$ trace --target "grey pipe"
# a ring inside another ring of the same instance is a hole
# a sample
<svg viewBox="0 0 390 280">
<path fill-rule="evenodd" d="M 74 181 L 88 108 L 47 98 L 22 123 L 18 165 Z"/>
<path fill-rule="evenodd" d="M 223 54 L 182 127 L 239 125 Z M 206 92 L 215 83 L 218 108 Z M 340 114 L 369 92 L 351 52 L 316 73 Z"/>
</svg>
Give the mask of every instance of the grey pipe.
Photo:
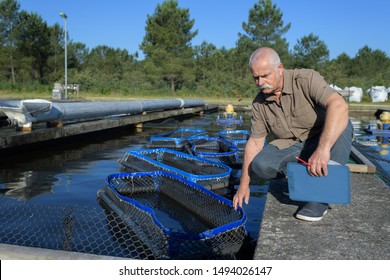
<svg viewBox="0 0 390 280">
<path fill-rule="evenodd" d="M 27 123 L 42 122 L 48 122 L 72 120 L 82 119 L 99 118 L 110 116 L 129 115 L 139 114 L 145 112 L 194 107 L 205 106 L 205 101 L 196 99 L 170 99 L 168 100 L 156 100 L 134 101 L 95 102 L 70 102 L 58 103 L 45 100 L 10 100 L 0 102 L 0 111 L 2 111 L 12 120 L 16 120 L 20 126 Z"/>
</svg>

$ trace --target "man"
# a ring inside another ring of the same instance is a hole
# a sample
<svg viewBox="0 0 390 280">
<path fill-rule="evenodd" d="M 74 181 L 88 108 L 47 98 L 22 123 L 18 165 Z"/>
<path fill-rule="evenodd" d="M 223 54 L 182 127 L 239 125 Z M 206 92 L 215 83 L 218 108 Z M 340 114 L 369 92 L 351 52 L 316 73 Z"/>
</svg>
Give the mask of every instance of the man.
<svg viewBox="0 0 390 280">
<path fill-rule="evenodd" d="M 313 176 L 327 176 L 327 165 L 330 159 L 343 165 L 347 163 L 350 154 L 353 132 L 353 128 L 348 119 L 348 106 L 341 95 L 329 86 L 318 72 L 308 69 L 302 69 L 288 70 L 284 68 L 277 53 L 272 49 L 263 47 L 256 50 L 250 57 L 249 68 L 260 91 L 253 101 L 251 135 L 246 144 L 241 178 L 239 187 L 233 199 L 233 207 L 242 206 L 243 201 L 248 205 L 250 194 L 250 178 L 253 171 L 259 177 L 264 179 L 285 178 L 287 174 L 287 162 L 296 161 L 297 156 L 308 162 L 308 172 Z M 329 204 L 308 202 L 296 213 L 296 218 L 308 221 L 319 221 L 329 208 Z M 264 142 L 268 133 L 273 134 L 274 140 L 264 147 Z"/>
</svg>

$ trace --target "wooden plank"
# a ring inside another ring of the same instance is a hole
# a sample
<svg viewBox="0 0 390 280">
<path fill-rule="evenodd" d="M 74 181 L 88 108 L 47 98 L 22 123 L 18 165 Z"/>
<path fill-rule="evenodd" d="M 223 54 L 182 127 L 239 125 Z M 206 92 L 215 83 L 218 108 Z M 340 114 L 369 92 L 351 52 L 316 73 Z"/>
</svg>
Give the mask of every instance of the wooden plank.
<svg viewBox="0 0 390 280">
<path fill-rule="evenodd" d="M 352 145 L 351 153 L 350 155 L 352 159 L 356 161 L 357 164 L 347 164 L 350 168 L 351 173 L 352 172 L 367 173 L 375 173 L 376 171 L 376 166 L 370 161 L 361 153 L 353 146 Z"/>
<path fill-rule="evenodd" d="M 352 164 L 348 163 L 347 166 L 349 167 L 350 171 L 350 172 L 361 173 L 374 173 L 376 172 L 376 168 L 375 166 L 373 167 L 362 164 Z"/>
</svg>

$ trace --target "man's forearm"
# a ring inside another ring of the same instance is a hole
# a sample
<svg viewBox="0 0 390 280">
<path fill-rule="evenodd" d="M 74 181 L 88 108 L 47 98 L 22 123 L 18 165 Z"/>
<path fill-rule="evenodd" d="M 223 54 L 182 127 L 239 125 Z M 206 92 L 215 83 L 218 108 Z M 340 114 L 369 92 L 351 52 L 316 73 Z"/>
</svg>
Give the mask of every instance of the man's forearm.
<svg viewBox="0 0 390 280">
<path fill-rule="evenodd" d="M 245 148 L 244 155 L 244 159 L 242 169 L 241 182 L 248 183 L 249 185 L 250 177 L 250 166 L 254 158 L 262 149 L 263 148 L 265 139 L 263 138 L 258 139 L 250 138 L 249 138 Z"/>
<path fill-rule="evenodd" d="M 328 98 L 330 99 L 328 103 L 324 128 L 320 138 L 319 145 L 322 149 L 330 150 L 339 137 L 347 126 L 348 122 L 348 106 L 342 98 L 343 97 L 334 95 Z"/>
</svg>

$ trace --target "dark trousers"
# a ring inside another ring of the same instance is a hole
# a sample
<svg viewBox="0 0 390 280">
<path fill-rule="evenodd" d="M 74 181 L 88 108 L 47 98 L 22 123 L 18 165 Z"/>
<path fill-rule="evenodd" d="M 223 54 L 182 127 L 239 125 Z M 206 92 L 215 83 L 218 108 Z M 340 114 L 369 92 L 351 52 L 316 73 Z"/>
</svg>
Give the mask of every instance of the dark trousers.
<svg viewBox="0 0 390 280">
<path fill-rule="evenodd" d="M 271 144 L 265 146 L 263 150 L 254 157 L 251 166 L 252 171 L 259 177 L 263 179 L 284 178 L 287 174 L 287 162 L 297 162 L 296 157 L 299 157 L 307 161 L 318 145 L 319 140 L 319 136 L 317 137 L 313 137 L 303 142 L 298 142 L 287 148 L 283 149 L 279 149 L 275 146 Z M 350 121 L 349 121 L 347 126 L 334 145 L 331 150 L 330 159 L 343 165 L 347 164 L 350 154 L 353 135 L 353 127 Z"/>
</svg>

